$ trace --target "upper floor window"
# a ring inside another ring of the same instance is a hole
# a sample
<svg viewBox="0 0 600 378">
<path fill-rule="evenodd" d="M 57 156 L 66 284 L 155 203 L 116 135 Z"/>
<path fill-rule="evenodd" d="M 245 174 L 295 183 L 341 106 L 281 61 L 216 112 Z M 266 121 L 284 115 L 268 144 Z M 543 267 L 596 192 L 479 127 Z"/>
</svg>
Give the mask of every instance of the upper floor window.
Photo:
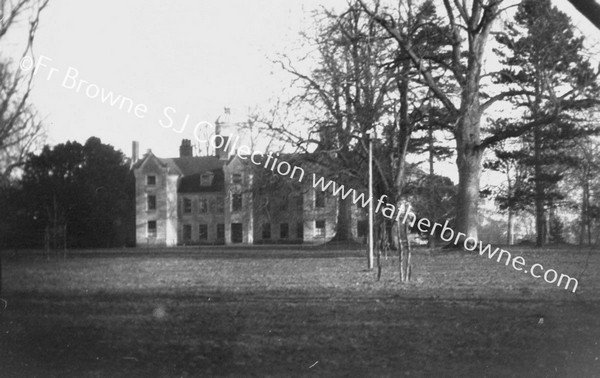
<svg viewBox="0 0 600 378">
<path fill-rule="evenodd" d="M 184 198 L 183 201 L 183 212 L 186 213 L 191 213 L 192 211 L 192 200 L 188 198 Z"/>
<path fill-rule="evenodd" d="M 207 213 L 208 211 L 208 200 L 205 198 L 201 198 L 199 201 L 199 212 L 202 213 Z"/>
<path fill-rule="evenodd" d="M 222 196 L 218 196 L 216 199 L 216 212 L 219 213 L 219 214 L 224 212 L 224 197 Z"/>
<path fill-rule="evenodd" d="M 325 206 L 325 193 L 321 191 L 316 191 L 315 194 L 315 207 L 318 208 L 324 208 Z"/>
<path fill-rule="evenodd" d="M 202 173 L 200 177 L 200 185 L 203 186 L 208 186 L 212 185 L 213 177 L 213 176 L 212 172 L 204 172 L 206 173 Z"/>
<path fill-rule="evenodd" d="M 236 212 L 237 211 L 241 211 L 242 209 L 243 202 L 242 201 L 242 194 L 238 193 L 234 193 L 236 194 L 232 194 L 232 211 Z"/>
<path fill-rule="evenodd" d="M 301 211 L 304 209 L 303 196 L 304 195 L 300 194 L 295 197 L 296 201 L 296 210 L 300 210 Z"/>
<path fill-rule="evenodd" d="M 148 195 L 147 198 L 147 210 L 151 211 L 156 210 L 156 196 L 154 195 Z"/>
<path fill-rule="evenodd" d="M 235 184 L 242 184 L 242 174 L 240 173 L 233 173 L 232 176 L 232 183 Z"/>
<path fill-rule="evenodd" d="M 150 186 L 155 186 L 156 184 L 156 176 L 152 175 L 150 175 L 146 177 L 147 179 L 147 185 Z"/>
</svg>

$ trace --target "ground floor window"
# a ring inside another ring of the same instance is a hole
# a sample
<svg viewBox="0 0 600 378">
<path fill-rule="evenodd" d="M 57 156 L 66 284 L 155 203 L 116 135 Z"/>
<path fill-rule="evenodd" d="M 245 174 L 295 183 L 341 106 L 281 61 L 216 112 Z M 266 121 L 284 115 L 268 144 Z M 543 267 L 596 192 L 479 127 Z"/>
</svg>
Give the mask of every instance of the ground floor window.
<svg viewBox="0 0 600 378">
<path fill-rule="evenodd" d="M 217 240 L 224 241 L 225 237 L 225 225 L 223 224 L 217 224 L 216 229 L 216 236 Z"/>
<path fill-rule="evenodd" d="M 280 239 L 288 239 L 289 235 L 289 224 L 287 223 L 283 223 L 281 224 L 280 225 Z"/>
<path fill-rule="evenodd" d="M 157 222 L 154 220 L 147 222 L 147 233 L 148 237 L 156 237 L 157 235 Z"/>
<path fill-rule="evenodd" d="M 204 224 L 200 224 L 199 227 L 199 240 L 208 240 L 208 225 Z"/>
<path fill-rule="evenodd" d="M 188 242 L 191 241 L 192 237 L 192 229 L 191 225 L 188 224 L 184 224 L 186 225 L 183 225 L 183 240 L 184 242 Z"/>
<path fill-rule="evenodd" d="M 271 227 L 270 223 L 264 223 L 262 226 L 262 239 L 265 240 L 271 239 Z"/>
<path fill-rule="evenodd" d="M 298 222 L 296 225 L 296 230 L 297 238 L 299 239 L 303 239 L 304 237 L 304 223 L 302 222 Z"/>
<path fill-rule="evenodd" d="M 325 220 L 319 220 L 315 221 L 315 236 L 318 237 L 325 237 L 326 233 L 325 224 Z"/>
<path fill-rule="evenodd" d="M 367 237 L 368 229 L 368 221 L 364 220 L 361 220 L 357 222 L 357 235 L 360 239 L 361 238 Z"/>
</svg>

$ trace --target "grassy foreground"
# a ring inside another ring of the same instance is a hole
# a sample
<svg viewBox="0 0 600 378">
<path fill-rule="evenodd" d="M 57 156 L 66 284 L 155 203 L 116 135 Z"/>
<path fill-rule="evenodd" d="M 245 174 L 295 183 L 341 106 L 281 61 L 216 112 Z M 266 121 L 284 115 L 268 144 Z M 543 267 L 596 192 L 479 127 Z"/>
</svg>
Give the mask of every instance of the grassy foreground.
<svg viewBox="0 0 600 378">
<path fill-rule="evenodd" d="M 387 376 L 494 377 L 498 376 L 549 377 L 600 377 L 600 253 L 572 250 L 518 251 L 527 259 L 580 279 L 577 295 L 477 255 L 416 250 L 414 280 L 408 285 L 399 284 L 396 258 L 386 260 L 382 280 L 376 283 L 375 272 L 365 270 L 365 262 L 358 251 L 322 251 L 311 249 L 251 250 L 229 250 L 132 253 L 79 253 L 66 259 L 46 259 L 38 255 L 4 258 L 2 297 L 9 302 L 5 311 L 0 307 L 0 377 L 98 377 L 285 376 Z"/>
</svg>

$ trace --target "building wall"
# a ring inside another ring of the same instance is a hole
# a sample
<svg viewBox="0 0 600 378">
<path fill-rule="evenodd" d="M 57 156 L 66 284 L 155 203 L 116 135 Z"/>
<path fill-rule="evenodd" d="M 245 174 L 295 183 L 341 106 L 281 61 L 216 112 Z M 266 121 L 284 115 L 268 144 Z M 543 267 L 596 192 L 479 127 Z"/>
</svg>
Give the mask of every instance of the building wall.
<svg viewBox="0 0 600 378">
<path fill-rule="evenodd" d="M 162 245 L 171 246 L 176 244 L 176 188 L 177 176 L 169 175 L 167 167 L 162 167 L 156 158 L 151 156 L 137 169 L 133 171 L 136 179 L 136 243 L 138 246 L 153 245 Z M 156 196 L 156 210 L 148 210 L 148 196 L 152 195 Z M 148 231 L 148 221 L 156 221 L 156 236 L 150 235 Z M 154 176 L 156 180 L 155 185 L 147 185 L 147 176 Z"/>
<path fill-rule="evenodd" d="M 217 230 L 218 224 L 225 224 L 225 197 L 224 193 L 179 193 L 179 199 L 178 236 L 179 244 L 223 244 L 226 240 L 217 238 Z M 191 240 L 184 239 L 184 225 L 191 225 Z M 189 199 L 192 203 L 192 208 L 190 213 L 184 213 L 184 199 Z M 200 239 L 200 225 L 207 225 L 207 239 Z M 202 199 L 207 201 L 207 212 L 204 213 L 200 212 Z M 224 211 L 219 211 L 218 201 Z"/>
<path fill-rule="evenodd" d="M 223 166 L 225 189 L 222 193 L 178 193 L 180 177 L 161 164 L 157 158 L 151 155 L 134 172 L 136 180 L 136 239 L 138 246 L 153 245 L 173 246 L 179 244 L 234 244 L 235 228 L 241 224 L 241 237 L 239 242 L 244 244 L 263 243 L 320 243 L 325 242 L 335 236 L 338 206 L 338 198 L 324 192 L 324 203 L 322 207 L 316 204 L 317 195 L 322 191 L 313 188 L 310 182 L 295 185 L 285 182 L 281 189 L 261 196 L 254 186 L 252 165 L 236 156 Z M 364 237 L 358 237 L 358 222 L 366 220 L 365 210 L 354 206 L 351 227 L 351 234 L 356 241 L 365 241 Z M 147 209 L 148 195 L 156 195 L 156 210 L 151 211 Z M 148 223 L 151 219 L 156 221 L 156 237 L 148 236 Z M 235 193 L 242 196 L 242 208 L 234 211 L 233 202 Z M 199 236 L 201 223 L 207 225 L 207 239 L 201 240 Z M 184 198 L 191 199 L 192 207 L 190 214 L 184 213 Z M 208 199 L 208 212 L 200 213 L 200 199 Z M 217 227 L 220 223 L 224 225 L 224 241 L 217 238 Z M 270 224 L 271 233 L 268 239 L 263 238 L 263 227 L 266 223 Z M 146 177 L 153 174 L 156 178 L 156 185 L 147 185 Z M 284 223 L 288 225 L 288 236 L 281 235 L 281 227 Z M 223 199 L 223 212 L 217 212 L 217 202 Z M 263 204 L 266 197 L 270 198 L 270 209 L 265 209 Z M 298 207 L 297 194 L 302 194 L 302 206 Z M 183 235 L 187 225 L 191 228 L 191 235 Z M 234 177 L 237 174 L 241 175 L 241 182 L 235 182 Z M 302 235 L 298 235 L 299 227 L 301 223 Z"/>
<path fill-rule="evenodd" d="M 241 160 L 236 155 L 229 163 L 224 166 L 225 193 L 225 244 L 234 244 L 238 243 L 234 239 L 236 225 L 242 224 L 242 234 L 241 243 L 246 244 L 252 244 L 254 241 L 254 216 L 253 193 L 252 188 L 253 180 L 251 172 Z M 240 210 L 235 210 L 233 204 L 235 195 L 241 195 L 242 199 L 242 205 Z M 241 175 L 241 183 L 234 183 L 234 177 L 237 174 Z"/>
</svg>

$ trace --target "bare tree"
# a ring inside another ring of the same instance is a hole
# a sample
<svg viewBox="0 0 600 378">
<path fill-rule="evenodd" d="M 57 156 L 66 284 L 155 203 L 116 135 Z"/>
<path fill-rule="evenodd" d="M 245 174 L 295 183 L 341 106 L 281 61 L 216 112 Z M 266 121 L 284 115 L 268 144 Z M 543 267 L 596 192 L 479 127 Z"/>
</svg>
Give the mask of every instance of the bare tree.
<svg viewBox="0 0 600 378">
<path fill-rule="evenodd" d="M 26 74 L 22 72 L 13 72 L 13 66 L 8 58 L 4 57 L 0 64 L 0 184 L 7 182 L 14 170 L 22 165 L 25 157 L 42 133 L 42 126 L 28 100 L 31 91 L 34 69 Z M 47 6 L 49 0 L 29 0 L 11 1 L 1 0 L 0 5 L 0 43 L 11 28 L 16 28 L 19 24 L 24 22 L 28 23 L 26 46 L 21 58 L 33 55 L 33 42 L 39 23 L 41 11 Z"/>
<path fill-rule="evenodd" d="M 503 11 L 504 0 L 443 0 L 443 7 L 446 17 L 437 26 L 440 35 L 444 35 L 447 46 L 445 54 L 432 55 L 415 48 L 402 31 L 402 23 L 397 16 L 398 10 L 379 11 L 371 9 L 363 0 L 358 0 L 366 12 L 396 41 L 398 48 L 409 56 L 414 67 L 419 70 L 423 81 L 448 112 L 448 123 L 451 125 L 456 143 L 457 165 L 459 175 L 456 227 L 457 231 L 467 237 L 477 238 L 478 220 L 478 205 L 480 193 L 480 177 L 482 166 L 483 153 L 485 149 L 503 140 L 519 136 L 541 125 L 546 125 L 556 120 L 566 103 L 573 107 L 582 105 L 585 100 L 580 100 L 581 91 L 575 89 L 560 95 L 552 94 L 552 106 L 549 106 L 534 119 L 511 128 L 503 129 L 483 138 L 481 125 L 482 115 L 495 103 L 519 96 L 534 94 L 531 90 L 504 86 L 498 94 L 492 95 L 482 89 L 483 66 L 484 58 L 488 52 L 486 48 L 495 21 Z M 442 78 L 436 78 L 432 72 L 441 68 L 450 73 Z M 417 1 L 403 0 L 399 2 L 401 8 L 412 7 Z M 449 90 L 441 84 L 452 81 L 456 88 Z"/>
</svg>

